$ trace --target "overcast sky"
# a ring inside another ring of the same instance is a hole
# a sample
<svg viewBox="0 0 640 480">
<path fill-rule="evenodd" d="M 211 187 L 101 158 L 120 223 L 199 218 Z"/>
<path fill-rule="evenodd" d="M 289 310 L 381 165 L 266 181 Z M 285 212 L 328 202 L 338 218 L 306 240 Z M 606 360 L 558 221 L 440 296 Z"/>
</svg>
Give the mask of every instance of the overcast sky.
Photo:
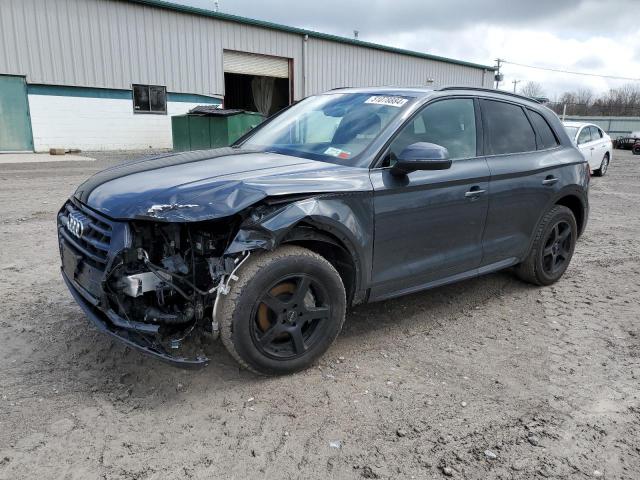
<svg viewBox="0 0 640 480">
<path fill-rule="evenodd" d="M 353 29 L 359 30 L 362 40 L 490 65 L 499 57 L 517 63 L 598 74 L 636 78 L 640 78 L 640 25 L 636 20 L 640 2 L 635 0 L 437 0 L 326 0 L 309 2 L 297 0 L 219 0 L 219 11 L 353 38 Z M 547 96 L 552 97 L 564 91 L 587 87 L 597 93 L 629 82 L 548 72 L 504 64 L 505 82 L 500 87 L 513 89 L 512 80 L 520 80 L 519 89 L 529 80 L 541 83 Z M 171 0 L 176 2 L 213 10 L 214 0 Z"/>
</svg>

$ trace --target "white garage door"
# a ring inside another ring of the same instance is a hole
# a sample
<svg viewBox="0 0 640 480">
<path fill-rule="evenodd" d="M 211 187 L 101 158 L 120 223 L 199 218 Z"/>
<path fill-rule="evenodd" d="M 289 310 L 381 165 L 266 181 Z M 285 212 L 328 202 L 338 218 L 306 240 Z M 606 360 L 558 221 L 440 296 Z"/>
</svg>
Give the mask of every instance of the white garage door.
<svg viewBox="0 0 640 480">
<path fill-rule="evenodd" d="M 261 55 L 242 52 L 230 51 L 225 50 L 223 55 L 224 67 L 224 72 L 231 73 L 282 78 L 288 78 L 289 74 L 289 62 L 287 58 Z"/>
</svg>

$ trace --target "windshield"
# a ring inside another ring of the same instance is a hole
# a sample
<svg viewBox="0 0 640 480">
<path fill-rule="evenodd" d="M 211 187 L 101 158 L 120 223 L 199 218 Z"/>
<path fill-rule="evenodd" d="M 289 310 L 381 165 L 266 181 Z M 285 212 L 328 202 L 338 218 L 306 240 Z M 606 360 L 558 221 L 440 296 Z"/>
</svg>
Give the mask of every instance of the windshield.
<svg viewBox="0 0 640 480">
<path fill-rule="evenodd" d="M 392 95 L 375 95 L 363 93 L 336 93 L 310 97 L 293 106 L 267 123 L 242 143 L 241 148 L 246 148 L 279 153 L 317 160 L 348 164 L 355 164 L 355 159 L 410 102 L 408 97 Z"/>
<path fill-rule="evenodd" d="M 575 137 L 577 133 L 579 127 L 570 126 L 566 126 L 564 127 L 568 135 L 572 140 L 576 138 Z"/>
</svg>

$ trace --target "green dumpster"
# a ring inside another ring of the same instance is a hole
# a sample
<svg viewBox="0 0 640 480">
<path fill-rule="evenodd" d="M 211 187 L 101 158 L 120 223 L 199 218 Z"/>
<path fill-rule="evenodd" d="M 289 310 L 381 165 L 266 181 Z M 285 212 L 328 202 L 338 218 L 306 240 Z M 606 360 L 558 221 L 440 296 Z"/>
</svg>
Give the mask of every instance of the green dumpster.
<svg viewBox="0 0 640 480">
<path fill-rule="evenodd" d="M 190 110 L 188 114 L 172 116 L 172 127 L 173 147 L 175 151 L 186 151 L 216 148 L 230 145 L 247 132 L 263 121 L 264 117 L 259 113 L 233 109 L 220 109 L 210 106 L 200 106 Z"/>
</svg>

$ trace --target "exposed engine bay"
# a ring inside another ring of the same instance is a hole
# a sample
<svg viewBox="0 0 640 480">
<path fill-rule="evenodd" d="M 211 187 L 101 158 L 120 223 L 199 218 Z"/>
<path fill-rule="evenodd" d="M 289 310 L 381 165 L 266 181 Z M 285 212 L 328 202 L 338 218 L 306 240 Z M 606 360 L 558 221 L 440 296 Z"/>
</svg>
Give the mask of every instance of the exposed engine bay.
<svg viewBox="0 0 640 480">
<path fill-rule="evenodd" d="M 118 254 L 104 282 L 104 290 L 109 303 L 109 308 L 134 325 L 139 323 L 148 324 L 150 328 L 139 327 L 139 331 L 156 332 L 166 343 L 165 348 L 177 349 L 181 347 L 181 341 L 197 327 L 202 331 L 217 335 L 217 326 L 215 322 L 215 310 L 219 292 L 228 289 L 228 284 L 234 277 L 234 273 L 248 256 L 249 252 L 226 256 L 222 255 L 236 230 L 229 220 L 214 222 L 207 222 L 206 225 L 144 222 L 135 222 L 130 224 L 132 237 L 131 246 Z"/>
</svg>

